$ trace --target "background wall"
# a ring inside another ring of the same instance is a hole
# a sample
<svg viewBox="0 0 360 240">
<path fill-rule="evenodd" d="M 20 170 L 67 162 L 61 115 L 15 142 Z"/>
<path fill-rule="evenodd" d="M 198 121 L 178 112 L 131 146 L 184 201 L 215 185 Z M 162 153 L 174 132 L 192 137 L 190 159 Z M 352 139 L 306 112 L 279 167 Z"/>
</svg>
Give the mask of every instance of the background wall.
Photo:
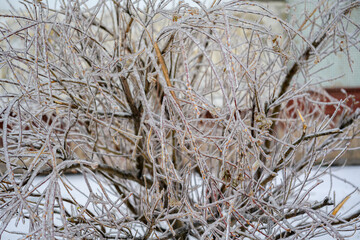
<svg viewBox="0 0 360 240">
<path fill-rule="evenodd" d="M 331 54 L 326 57 L 323 62 L 320 63 L 313 68 L 313 73 L 324 67 L 331 65 L 327 70 L 313 76 L 314 80 L 319 81 L 340 77 L 336 80 L 329 82 L 325 82 L 321 85 L 325 87 L 360 87 L 360 45 L 358 41 L 354 46 L 350 48 L 350 60 L 344 52 L 340 51 L 335 54 Z M 314 8 L 323 1 L 319 0 L 287 0 L 287 4 L 291 7 L 290 10 L 295 15 L 292 17 L 296 18 L 299 22 L 302 22 L 311 15 Z M 354 23 L 359 24 L 360 22 L 360 9 L 354 9 L 351 13 L 350 18 Z M 343 42 L 339 41 L 334 43 L 340 47 L 345 47 L 347 43 L 350 47 L 353 43 L 348 43 L 344 40 Z M 304 30 L 305 38 L 310 32 L 310 28 L 305 27 Z M 316 14 L 309 18 L 316 21 Z M 355 27 L 350 29 L 355 31 Z M 322 6 L 326 8 L 331 6 Z M 335 5 L 337 1 L 333 1 Z M 349 66 L 349 62 L 351 63 L 351 67 Z M 293 14 L 289 14 L 290 17 Z"/>
</svg>

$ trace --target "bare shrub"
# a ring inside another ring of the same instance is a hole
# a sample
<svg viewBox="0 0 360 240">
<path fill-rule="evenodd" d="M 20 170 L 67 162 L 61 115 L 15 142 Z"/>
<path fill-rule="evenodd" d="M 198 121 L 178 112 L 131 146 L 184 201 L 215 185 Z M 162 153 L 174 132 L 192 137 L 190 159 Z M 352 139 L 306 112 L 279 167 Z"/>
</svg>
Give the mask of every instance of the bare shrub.
<svg viewBox="0 0 360 240">
<path fill-rule="evenodd" d="M 360 27 L 350 16 L 360 5 L 360 1 L 312 1 L 314 8 L 305 19 L 287 21 L 273 13 L 262 3 L 238 1 L 207 1 L 206 5 L 195 0 L 193 5 L 181 2 L 173 8 L 170 1 L 99 1 L 94 7 L 87 7 L 85 1 L 57 1 L 58 8 L 50 9 L 44 0 L 30 2 L 24 0 L 24 8 L 3 14 L 0 39 L 1 53 L 1 157 L 0 234 L 11 231 L 24 238 L 169 239 L 268 239 L 294 238 L 301 239 L 327 234 L 339 239 L 352 234 L 341 230 L 358 229 L 360 211 L 355 208 L 346 213 L 341 211 L 346 199 L 335 202 L 331 195 L 319 202 L 310 201 L 309 195 L 322 185 L 318 178 L 329 173 L 329 167 L 348 150 L 350 141 L 359 135 L 359 111 L 354 111 L 343 101 L 331 98 L 319 85 L 316 74 L 330 66 L 320 67 L 323 60 L 337 53 L 346 54 L 351 66 L 351 51 L 358 51 Z M 66 173 L 75 172 L 85 185 L 77 186 Z M 330 105 L 337 109 L 331 116 L 326 115 L 324 109 Z M 28 229 L 10 230 L 10 225 L 18 226 L 27 223 Z M 82 204 L 79 197 L 86 197 Z"/>
</svg>

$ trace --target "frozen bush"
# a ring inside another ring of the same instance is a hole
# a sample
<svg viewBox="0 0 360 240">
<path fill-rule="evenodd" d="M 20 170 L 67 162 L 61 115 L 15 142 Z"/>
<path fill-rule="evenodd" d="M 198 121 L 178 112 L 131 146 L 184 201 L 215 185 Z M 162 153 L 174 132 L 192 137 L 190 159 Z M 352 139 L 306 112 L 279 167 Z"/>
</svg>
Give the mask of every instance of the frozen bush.
<svg viewBox="0 0 360 240">
<path fill-rule="evenodd" d="M 343 100 L 334 99 L 321 88 L 315 74 L 330 67 L 316 67 L 327 57 L 337 53 L 346 54 L 349 64 L 353 65 L 350 53 L 359 49 L 359 24 L 351 18 L 351 13 L 359 10 L 359 0 L 312 1 L 314 7 L 304 19 L 288 21 L 269 10 L 266 3 L 239 1 L 213 1 L 171 4 L 172 1 L 155 1 L 103 0 L 90 7 L 81 0 L 58 1 L 55 9 L 49 8 L 44 0 L 24 1 L 24 7 L 1 15 L 0 55 L 2 76 L 0 106 L 2 134 L 0 140 L 1 154 L 0 234 L 11 230 L 9 226 L 27 223 L 28 229 L 17 230 L 18 237 L 40 239 L 70 238 L 99 239 L 273 239 L 291 238 L 305 239 L 324 234 L 340 239 L 353 233 L 341 231 L 359 228 L 359 209 L 344 213 L 340 209 L 348 198 L 335 202 L 332 196 L 313 203 L 308 196 L 320 186 L 319 177 L 349 149 L 350 141 L 359 136 L 359 111 L 353 111 Z M 76 186 L 66 178 L 69 172 L 76 172 L 84 181 L 84 186 Z M 332 115 L 325 115 L 325 109 L 328 105 L 336 108 Z M 82 204 L 78 198 L 79 194 L 87 199 Z"/>
</svg>

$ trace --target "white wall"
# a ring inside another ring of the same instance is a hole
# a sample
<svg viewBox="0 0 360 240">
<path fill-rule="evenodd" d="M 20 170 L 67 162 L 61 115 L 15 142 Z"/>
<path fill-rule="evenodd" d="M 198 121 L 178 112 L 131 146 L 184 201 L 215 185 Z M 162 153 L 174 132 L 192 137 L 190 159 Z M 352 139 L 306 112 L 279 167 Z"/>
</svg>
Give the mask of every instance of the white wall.
<svg viewBox="0 0 360 240">
<path fill-rule="evenodd" d="M 350 57 L 352 64 L 352 69 L 350 68 L 348 58 L 344 52 L 339 52 L 336 54 L 332 54 L 325 58 L 323 62 L 320 63 L 311 71 L 314 72 L 332 63 L 333 64 L 330 68 L 325 71 L 320 71 L 322 72 L 313 76 L 314 80 L 320 81 L 323 79 L 331 79 L 337 76 L 345 75 L 335 81 L 322 84 L 325 87 L 360 87 L 360 43 L 357 43 L 357 49 L 354 47 L 349 48 Z M 302 22 L 305 18 L 306 15 L 310 15 L 315 7 L 319 1 L 315 0 L 287 0 L 288 4 L 292 6 L 296 6 L 296 8 L 293 12 L 297 18 Z M 360 24 L 360 9 L 358 8 L 352 10 L 350 17 L 355 23 Z M 310 29 L 306 29 L 304 32 L 305 36 L 308 34 Z M 350 33 L 355 30 L 355 26 L 350 28 Z M 305 4 L 297 4 L 300 2 L 305 2 Z M 344 22 L 345 25 L 348 22 Z"/>
</svg>

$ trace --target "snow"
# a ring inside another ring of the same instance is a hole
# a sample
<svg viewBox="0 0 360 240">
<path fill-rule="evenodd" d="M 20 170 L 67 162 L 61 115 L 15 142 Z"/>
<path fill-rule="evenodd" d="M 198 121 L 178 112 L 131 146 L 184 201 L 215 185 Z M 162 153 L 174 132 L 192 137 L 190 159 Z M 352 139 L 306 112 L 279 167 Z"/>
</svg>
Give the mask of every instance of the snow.
<svg viewBox="0 0 360 240">
<path fill-rule="evenodd" d="M 343 214 L 345 216 L 349 215 L 353 210 L 358 210 L 360 207 L 360 193 L 359 189 L 360 185 L 360 166 L 349 166 L 345 167 L 333 167 L 328 170 L 334 176 L 331 180 L 329 175 L 321 177 L 324 182 L 319 185 L 316 190 L 311 192 L 310 200 L 316 200 L 320 201 L 327 196 L 331 197 L 335 203 L 335 206 L 341 202 L 345 197 L 351 194 L 350 198 L 346 202 L 337 215 Z M 345 239 L 360 240 L 360 229 L 355 234 L 353 229 L 346 234 L 351 235 Z M 312 238 L 315 240 L 325 240 L 329 239 L 329 236 L 321 236 L 323 237 Z M 327 210 L 329 213 L 335 207 L 331 206 Z M 354 187 L 355 185 L 358 189 L 354 193 Z M 343 236 L 346 233 L 342 232 Z"/>
<path fill-rule="evenodd" d="M 339 212 L 338 215 L 343 215 L 345 216 L 349 214 L 351 210 L 356 210 L 360 208 L 360 190 L 354 191 L 354 187 L 360 187 L 360 166 L 349 166 L 345 167 L 335 167 L 329 168 L 327 172 L 331 173 L 333 176 L 332 180 L 327 174 L 318 179 L 323 181 L 310 195 L 309 200 L 316 201 L 314 200 L 321 201 L 328 195 L 335 203 L 335 205 L 339 204 L 345 197 L 351 194 L 350 198 L 344 205 Z M 69 192 L 65 188 L 64 184 L 60 184 L 61 192 L 64 198 L 75 198 L 79 204 L 85 205 L 88 200 L 89 189 L 82 175 L 67 175 L 65 182 L 70 188 L 68 188 Z M 16 239 L 15 235 L 10 232 L 26 232 L 29 226 L 27 222 L 23 222 L 20 220 L 16 226 L 16 219 L 13 219 L 10 223 L 7 229 L 8 232 L 4 232 L 0 239 L 6 240 L 11 239 Z M 353 229 L 346 234 L 351 235 L 345 239 L 356 240 L 360 240 L 360 231 L 354 232 Z M 111 200 L 115 202 L 117 199 L 115 195 L 112 195 L 110 189 L 106 189 L 106 192 Z M 104 195 L 100 188 L 93 189 L 94 192 L 100 196 Z M 313 239 L 320 240 L 331 239 L 330 235 L 315 238 Z M 42 182 L 46 177 L 38 177 L 34 183 L 37 184 Z M 45 182 L 38 190 L 43 190 L 49 182 Z M 331 212 L 334 206 L 329 206 L 326 211 Z M 324 168 L 320 168 L 319 171 L 324 171 Z"/>
</svg>

